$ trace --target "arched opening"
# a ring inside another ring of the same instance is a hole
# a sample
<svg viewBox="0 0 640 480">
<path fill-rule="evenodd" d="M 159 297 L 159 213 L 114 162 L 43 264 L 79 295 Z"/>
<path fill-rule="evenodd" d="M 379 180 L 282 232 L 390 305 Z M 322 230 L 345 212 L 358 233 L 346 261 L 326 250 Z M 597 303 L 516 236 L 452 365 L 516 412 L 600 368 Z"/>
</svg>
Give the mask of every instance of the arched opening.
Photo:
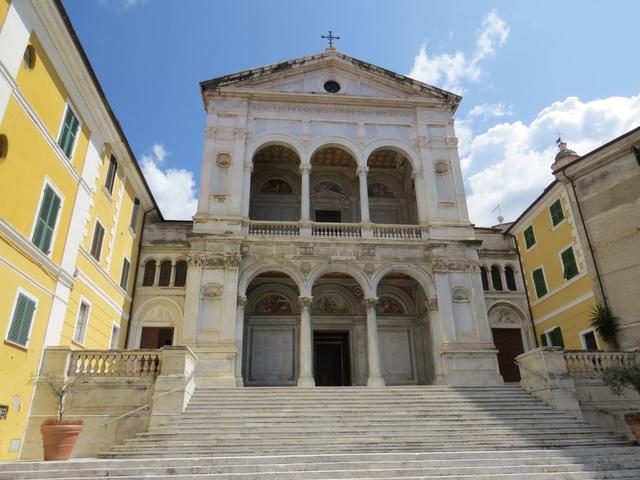
<svg viewBox="0 0 640 480">
<path fill-rule="evenodd" d="M 405 155 L 395 149 L 385 148 L 379 148 L 370 155 L 367 161 L 369 169 L 367 177 L 367 184 L 370 218 L 372 222 L 382 224 L 419 224 L 418 218 L 417 205 L 414 181 L 412 177 L 413 170 L 410 162 Z"/>
<path fill-rule="evenodd" d="M 175 270 L 174 287 L 183 287 L 186 285 L 187 267 L 187 263 L 185 260 L 176 261 Z"/>
<path fill-rule="evenodd" d="M 158 286 L 169 286 L 171 278 L 172 263 L 169 259 L 161 262 L 160 267 L 159 279 Z"/>
<path fill-rule="evenodd" d="M 143 281 L 142 286 L 153 286 L 155 280 L 156 266 L 156 260 L 148 260 L 146 263 L 144 268 Z"/>
<path fill-rule="evenodd" d="M 512 291 L 516 291 L 517 289 L 515 274 L 513 268 L 510 266 L 506 266 L 505 269 L 505 279 L 507 287 L 508 290 Z"/>
<path fill-rule="evenodd" d="M 480 269 L 482 284 L 484 292 L 489 290 L 489 285 L 488 276 L 486 268 L 483 265 Z"/>
<path fill-rule="evenodd" d="M 244 317 L 242 373 L 245 386 L 296 386 L 298 373 L 299 329 L 300 318 L 298 301 L 299 291 L 295 282 L 287 274 L 276 271 L 269 271 L 256 276 L 249 284 L 246 291 L 247 300 Z"/>
<path fill-rule="evenodd" d="M 503 288 L 501 276 L 499 267 L 495 265 L 494 264 L 491 268 L 491 277 L 494 290 L 501 291 L 503 290 Z"/>
<path fill-rule="evenodd" d="M 358 178 L 356 174 L 357 163 L 355 158 L 347 150 L 334 146 L 327 146 L 317 150 L 311 157 L 310 194 L 311 219 L 318 222 L 356 223 L 360 221 L 360 202 Z"/>
<path fill-rule="evenodd" d="M 284 145 L 268 145 L 257 151 L 253 158 L 254 169 L 251 178 L 251 191 L 249 215 L 251 219 L 271 221 L 296 221 L 300 219 L 301 205 L 301 196 L 300 159 L 294 150 Z"/>
<path fill-rule="evenodd" d="M 376 312 L 381 369 L 386 385 L 422 384 L 432 384 L 435 377 L 432 356 L 432 344 L 428 312 L 425 306 L 426 295 L 422 286 L 412 277 L 403 273 L 392 272 L 384 276 L 378 284 Z"/>
<path fill-rule="evenodd" d="M 363 290 L 359 282 L 348 274 L 339 272 L 329 272 L 316 279 L 312 289 L 311 317 L 313 350 L 313 373 L 316 386 L 335 386 L 366 385 L 367 375 L 366 339 L 366 320 L 364 308 L 362 304 Z"/>
</svg>

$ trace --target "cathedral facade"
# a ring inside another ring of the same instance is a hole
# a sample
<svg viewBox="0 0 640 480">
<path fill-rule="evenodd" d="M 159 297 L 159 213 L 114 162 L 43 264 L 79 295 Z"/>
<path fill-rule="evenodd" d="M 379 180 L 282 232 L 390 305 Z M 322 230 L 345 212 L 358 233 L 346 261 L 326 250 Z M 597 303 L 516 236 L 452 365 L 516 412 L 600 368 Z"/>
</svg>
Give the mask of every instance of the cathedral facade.
<svg viewBox="0 0 640 480">
<path fill-rule="evenodd" d="M 535 347 L 513 240 L 496 229 L 477 229 L 469 222 L 453 118 L 461 97 L 345 55 L 330 47 L 323 53 L 228 75 L 200 83 L 207 117 L 198 208 L 192 222 L 162 221 L 149 214 L 145 223 L 127 348 L 155 348 L 171 344 L 189 345 L 198 358 L 196 381 L 201 386 L 367 385 L 372 386 L 415 384 L 496 385 L 512 379 L 507 371 L 515 355 L 495 348 L 511 337 L 522 351 Z"/>
</svg>

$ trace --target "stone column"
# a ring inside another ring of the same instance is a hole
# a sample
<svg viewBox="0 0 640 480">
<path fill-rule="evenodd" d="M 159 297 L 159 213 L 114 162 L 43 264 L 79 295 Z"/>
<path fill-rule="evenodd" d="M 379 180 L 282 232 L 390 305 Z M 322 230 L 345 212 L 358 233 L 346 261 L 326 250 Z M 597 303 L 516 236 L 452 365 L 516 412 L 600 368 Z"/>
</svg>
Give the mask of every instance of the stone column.
<svg viewBox="0 0 640 480">
<path fill-rule="evenodd" d="M 158 286 L 159 284 L 159 279 L 160 275 L 161 265 L 162 262 L 156 260 L 156 268 L 154 273 L 154 277 L 153 286 Z"/>
<path fill-rule="evenodd" d="M 361 223 L 370 223 L 369 209 L 368 194 L 368 186 L 367 179 L 368 167 L 361 167 L 363 166 L 357 168 L 357 173 L 359 177 L 360 196 L 361 218 Z"/>
<path fill-rule="evenodd" d="M 311 166 L 310 164 L 301 164 L 300 169 L 302 177 L 301 188 L 301 212 L 300 221 L 310 221 L 310 192 L 309 185 Z"/>
<path fill-rule="evenodd" d="M 312 304 L 312 297 L 299 297 L 299 302 L 301 309 L 299 359 L 299 374 L 297 386 L 302 387 L 314 387 L 315 383 L 313 375 L 312 364 L 313 347 L 312 342 L 312 333 L 310 309 Z"/>
<path fill-rule="evenodd" d="M 200 302 L 200 294 L 202 271 L 202 260 L 199 255 L 193 255 L 189 257 L 189 266 L 187 272 L 184 318 L 182 333 L 184 343 L 188 345 L 195 345 L 197 333 L 198 321 L 198 313 Z"/>
<path fill-rule="evenodd" d="M 251 183 L 251 177 L 253 170 L 253 164 L 250 160 L 244 163 L 243 176 L 242 199 L 242 209 L 241 213 L 243 218 L 249 218 L 249 212 L 251 192 L 250 193 Z"/>
<path fill-rule="evenodd" d="M 367 343 L 368 363 L 369 371 L 368 375 L 367 386 L 384 386 L 385 383 L 381 373 L 380 357 L 379 352 L 379 346 L 376 311 L 375 308 L 378 301 L 377 297 L 372 298 L 364 298 L 364 304 L 366 309 L 367 319 Z"/>
<path fill-rule="evenodd" d="M 237 352 L 236 357 L 235 375 L 236 379 L 236 386 L 240 387 L 244 386 L 242 371 L 242 365 L 244 353 L 243 348 L 244 318 L 245 308 L 247 304 L 247 296 L 237 296 L 236 319 L 236 324 L 235 339 Z"/>
<path fill-rule="evenodd" d="M 502 283 L 503 291 L 507 291 L 509 290 L 507 286 L 505 271 L 504 265 L 499 265 L 498 267 L 499 269 L 501 281 Z"/>
</svg>

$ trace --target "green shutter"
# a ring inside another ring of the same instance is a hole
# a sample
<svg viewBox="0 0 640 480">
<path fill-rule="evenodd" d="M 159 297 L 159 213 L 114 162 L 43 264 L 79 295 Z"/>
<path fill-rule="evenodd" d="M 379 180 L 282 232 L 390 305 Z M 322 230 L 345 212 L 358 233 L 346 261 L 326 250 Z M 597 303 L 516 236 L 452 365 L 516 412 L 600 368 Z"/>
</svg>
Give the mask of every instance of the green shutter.
<svg viewBox="0 0 640 480">
<path fill-rule="evenodd" d="M 131 230 L 135 232 L 136 230 L 137 223 L 139 212 L 140 207 L 140 203 L 139 199 L 135 198 L 132 213 L 130 224 L 130 226 Z"/>
<path fill-rule="evenodd" d="M 577 264 L 574 253 L 572 247 L 568 248 L 568 249 L 561 253 L 561 257 L 563 265 L 564 271 L 564 277 L 568 280 L 572 278 L 578 274 Z"/>
<path fill-rule="evenodd" d="M 531 248 L 536 242 L 533 226 L 529 226 L 524 232 L 524 236 L 525 244 L 527 248 Z"/>
<path fill-rule="evenodd" d="M 28 337 L 35 310 L 35 302 L 33 301 L 23 294 L 19 294 L 18 297 L 11 324 L 7 337 L 8 340 L 23 346 L 26 346 L 28 341 Z"/>
<path fill-rule="evenodd" d="M 533 279 L 537 297 L 540 298 L 547 294 L 547 289 L 542 269 L 541 268 L 533 271 Z"/>
<path fill-rule="evenodd" d="M 564 348 L 563 335 L 562 337 L 561 327 L 557 327 L 551 331 L 550 334 L 552 341 L 552 345 Z"/>
<path fill-rule="evenodd" d="M 46 254 L 50 252 L 51 243 L 60 205 L 60 199 L 49 185 L 47 185 L 44 192 L 32 240 L 35 245 Z"/>
<path fill-rule="evenodd" d="M 564 219 L 564 215 L 560 199 L 559 199 L 551 205 L 550 210 L 552 221 L 553 226 L 557 225 Z"/>
<path fill-rule="evenodd" d="M 544 346 L 548 346 L 548 344 L 546 334 L 545 335 L 544 333 L 540 335 L 541 345 Z"/>
<path fill-rule="evenodd" d="M 75 116 L 71 109 L 68 106 L 60 134 L 59 145 L 67 157 L 71 159 L 71 155 L 79 127 L 79 121 Z"/>
</svg>

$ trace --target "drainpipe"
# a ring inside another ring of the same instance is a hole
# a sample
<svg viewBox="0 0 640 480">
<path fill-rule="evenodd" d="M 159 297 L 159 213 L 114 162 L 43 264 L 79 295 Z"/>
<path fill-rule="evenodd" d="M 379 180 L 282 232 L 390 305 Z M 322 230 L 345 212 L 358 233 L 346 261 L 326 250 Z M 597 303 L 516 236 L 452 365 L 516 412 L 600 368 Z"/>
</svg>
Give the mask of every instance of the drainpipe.
<svg viewBox="0 0 640 480">
<path fill-rule="evenodd" d="M 528 310 L 530 315 L 530 320 L 532 329 L 534 336 L 535 347 L 538 348 L 539 347 L 538 336 L 535 327 L 531 305 L 530 303 L 528 291 L 524 274 L 523 267 L 516 237 L 512 234 L 508 232 L 504 232 L 504 234 L 512 238 L 516 247 L 516 251 L 519 264 L 522 281 L 525 292 Z"/>
<path fill-rule="evenodd" d="M 142 225 L 140 230 L 140 234 L 138 246 L 138 254 L 136 260 L 135 270 L 134 277 L 134 285 L 131 296 L 132 300 L 130 314 L 129 319 L 127 325 L 125 336 L 125 340 L 124 344 L 126 350 L 130 334 L 130 329 L 133 310 L 133 304 L 137 287 L 137 280 L 139 271 L 140 257 L 141 253 L 142 241 L 146 219 L 147 214 L 155 210 L 155 208 L 151 208 L 151 209 L 143 212 L 143 218 Z"/>
</svg>

